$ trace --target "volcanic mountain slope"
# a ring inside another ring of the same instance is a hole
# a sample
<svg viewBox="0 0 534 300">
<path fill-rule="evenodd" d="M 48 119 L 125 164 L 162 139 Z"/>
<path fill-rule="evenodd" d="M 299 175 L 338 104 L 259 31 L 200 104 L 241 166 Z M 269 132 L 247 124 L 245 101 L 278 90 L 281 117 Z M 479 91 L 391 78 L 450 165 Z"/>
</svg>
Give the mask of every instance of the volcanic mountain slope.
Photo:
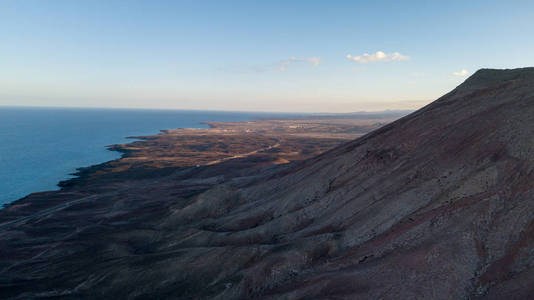
<svg viewBox="0 0 534 300">
<path fill-rule="evenodd" d="M 247 172 L 222 182 L 203 192 L 189 196 L 180 195 L 181 187 L 195 176 L 177 174 L 115 194 L 95 194 L 95 201 L 71 206 L 48 217 L 25 223 L 1 232 L 0 293 L 3 297 L 130 298 L 222 299 L 526 299 L 534 297 L 534 68 L 508 70 L 480 70 L 453 91 L 420 110 L 365 136 L 295 166 L 279 166 L 253 176 Z M 74 228 L 68 226 L 68 220 L 84 219 Z"/>
</svg>

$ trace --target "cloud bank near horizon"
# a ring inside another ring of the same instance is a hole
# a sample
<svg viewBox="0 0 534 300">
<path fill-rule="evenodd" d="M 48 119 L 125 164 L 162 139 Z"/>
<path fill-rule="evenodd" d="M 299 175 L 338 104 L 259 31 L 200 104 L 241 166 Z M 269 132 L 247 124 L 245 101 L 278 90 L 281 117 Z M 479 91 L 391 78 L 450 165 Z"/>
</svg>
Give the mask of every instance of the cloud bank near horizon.
<svg viewBox="0 0 534 300">
<path fill-rule="evenodd" d="M 382 51 L 378 51 L 371 54 L 365 53 L 359 56 L 354 56 L 350 54 L 347 54 L 346 57 L 348 60 L 359 63 L 380 62 L 406 61 L 410 59 L 410 57 L 397 52 L 390 53 L 386 53 Z"/>
<path fill-rule="evenodd" d="M 469 75 L 469 71 L 465 69 L 463 69 L 457 72 L 453 72 L 452 75 L 457 76 L 464 77 L 468 75 Z"/>
<path fill-rule="evenodd" d="M 321 60 L 317 57 L 312 57 L 303 59 L 299 59 L 295 57 L 289 57 L 291 58 L 285 60 L 281 60 L 279 65 L 278 70 L 282 71 L 286 71 L 288 66 L 293 63 L 300 63 L 305 62 L 310 63 L 315 67 L 319 66 Z"/>
</svg>

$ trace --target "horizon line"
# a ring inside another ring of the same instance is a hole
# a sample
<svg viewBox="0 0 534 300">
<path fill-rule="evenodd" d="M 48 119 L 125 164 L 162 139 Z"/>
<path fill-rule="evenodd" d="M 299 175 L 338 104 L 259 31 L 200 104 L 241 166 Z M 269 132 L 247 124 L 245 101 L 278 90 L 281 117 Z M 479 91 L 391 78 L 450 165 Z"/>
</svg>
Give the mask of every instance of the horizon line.
<svg viewBox="0 0 534 300">
<path fill-rule="evenodd" d="M 390 112 L 394 113 L 399 112 L 413 112 L 425 106 L 426 104 L 416 109 L 393 109 L 371 110 L 360 110 L 344 112 L 325 112 L 318 111 L 314 112 L 292 111 L 261 110 L 242 110 L 206 109 L 180 108 L 161 108 L 139 107 L 104 107 L 82 106 L 57 106 L 53 105 L 49 106 L 31 105 L 10 105 L 0 104 L 0 108 L 30 108 L 53 109 L 83 109 L 106 110 L 143 110 L 166 111 L 180 111 L 203 112 L 226 112 L 245 113 L 286 114 L 329 115 L 343 115 L 352 114 L 375 113 L 379 113 Z"/>
</svg>

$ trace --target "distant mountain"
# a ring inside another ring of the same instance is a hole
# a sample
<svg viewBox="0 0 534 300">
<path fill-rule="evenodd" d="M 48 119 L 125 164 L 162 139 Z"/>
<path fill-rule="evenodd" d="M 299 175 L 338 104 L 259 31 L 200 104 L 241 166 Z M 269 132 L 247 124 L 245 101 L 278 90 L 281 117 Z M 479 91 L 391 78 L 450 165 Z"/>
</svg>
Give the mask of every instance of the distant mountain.
<svg viewBox="0 0 534 300">
<path fill-rule="evenodd" d="M 343 113 L 319 113 L 305 114 L 301 116 L 302 119 L 360 119 L 364 120 L 375 119 L 394 119 L 402 117 L 407 115 L 413 112 L 413 110 L 384 110 L 382 111 L 366 111 Z M 299 118 L 292 115 L 290 118 L 292 119 Z"/>
<path fill-rule="evenodd" d="M 112 296 L 121 298 L 230 299 L 531 299 L 534 294 L 534 68 L 509 70 L 480 70 L 455 89 L 429 105 L 373 132 L 302 163 L 267 169 L 260 173 L 243 172 L 194 196 L 183 196 L 183 185 L 200 175 L 176 175 L 109 195 L 110 191 L 122 187 L 118 182 L 113 188 L 97 189 L 101 199 L 90 206 L 65 211 L 24 226 L 1 232 L 0 255 L 12 257 L 0 259 L 0 296 L 25 298 L 42 297 L 95 298 Z M 49 250 L 33 258 L 43 246 Z M 75 232 L 67 223 L 76 221 Z"/>
</svg>

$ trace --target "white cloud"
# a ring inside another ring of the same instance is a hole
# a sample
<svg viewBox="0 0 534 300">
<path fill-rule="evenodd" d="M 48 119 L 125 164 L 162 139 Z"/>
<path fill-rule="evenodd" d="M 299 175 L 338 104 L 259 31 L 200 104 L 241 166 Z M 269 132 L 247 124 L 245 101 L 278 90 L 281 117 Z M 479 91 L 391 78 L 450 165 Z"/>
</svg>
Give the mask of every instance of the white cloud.
<svg viewBox="0 0 534 300">
<path fill-rule="evenodd" d="M 452 75 L 456 76 L 460 76 L 463 77 L 468 75 L 469 73 L 469 71 L 465 69 L 461 69 L 463 70 L 457 72 L 453 72 Z"/>
<path fill-rule="evenodd" d="M 219 70 L 223 72 L 242 73 L 263 73 L 275 70 L 282 71 L 286 71 L 289 66 L 295 64 L 311 65 L 314 68 L 320 65 L 321 62 L 319 57 L 299 58 L 294 57 L 290 57 L 290 58 L 273 62 L 268 64 L 256 65 L 246 65 L 234 66 L 219 68 Z"/>
<path fill-rule="evenodd" d="M 305 60 L 309 61 L 308 62 L 312 63 L 314 67 L 317 67 L 320 63 L 320 59 L 317 57 L 312 57 Z"/>
<path fill-rule="evenodd" d="M 278 68 L 281 71 L 285 71 L 290 64 L 295 63 L 300 63 L 305 62 L 310 63 L 314 66 L 312 67 L 317 67 L 320 63 L 320 59 L 317 57 L 312 57 L 303 59 L 299 59 L 294 57 L 291 57 L 288 59 L 280 61 Z"/>
<path fill-rule="evenodd" d="M 411 59 L 409 58 L 411 57 L 404 55 L 403 55 L 398 52 L 389 53 L 385 53 L 381 51 L 377 51 L 376 53 L 372 54 L 364 53 L 363 55 L 359 56 L 353 56 L 350 54 L 346 55 L 346 58 L 352 61 L 360 63 L 377 62 L 403 61 Z"/>
</svg>

